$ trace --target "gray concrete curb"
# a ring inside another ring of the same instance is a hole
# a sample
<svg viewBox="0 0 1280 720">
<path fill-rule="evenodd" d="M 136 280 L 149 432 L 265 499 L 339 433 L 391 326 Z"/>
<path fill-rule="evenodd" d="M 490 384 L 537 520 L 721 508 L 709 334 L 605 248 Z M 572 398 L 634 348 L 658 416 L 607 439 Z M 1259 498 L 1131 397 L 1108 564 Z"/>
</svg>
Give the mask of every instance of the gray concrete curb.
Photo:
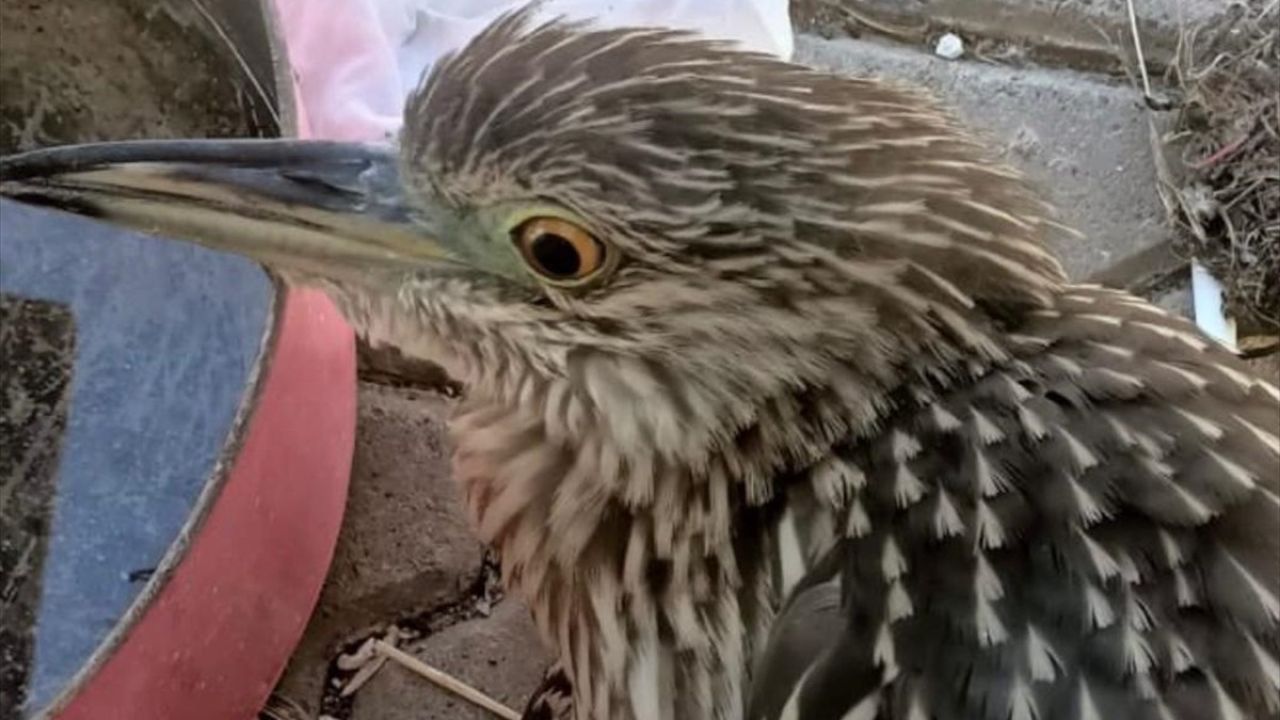
<svg viewBox="0 0 1280 720">
<path fill-rule="evenodd" d="M 984 39 L 1016 45 L 1024 58 L 1041 64 L 1086 70 L 1112 72 L 1122 69 L 1120 59 L 1129 53 L 1131 32 L 1127 0 L 797 0 L 792 3 L 792 15 L 797 31 L 816 33 L 828 37 L 850 34 L 888 34 L 902 42 L 925 44 L 944 32 L 955 32 L 971 42 Z M 1153 73 L 1168 65 L 1176 50 L 1181 29 L 1228 16 L 1230 3 L 1207 0 L 1135 0 L 1134 8 L 1146 58 Z"/>
</svg>

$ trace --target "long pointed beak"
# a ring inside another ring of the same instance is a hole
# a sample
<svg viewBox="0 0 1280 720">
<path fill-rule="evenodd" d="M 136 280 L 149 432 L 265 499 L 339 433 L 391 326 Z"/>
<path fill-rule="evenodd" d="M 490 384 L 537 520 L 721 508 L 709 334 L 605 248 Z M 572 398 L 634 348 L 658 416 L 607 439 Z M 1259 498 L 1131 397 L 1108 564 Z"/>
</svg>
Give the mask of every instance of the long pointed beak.
<svg viewBox="0 0 1280 720">
<path fill-rule="evenodd" d="M 0 194 L 18 201 L 85 215 L 150 234 L 184 240 L 247 256 L 273 268 L 332 278 L 347 278 L 455 264 L 426 229 L 427 218 L 417 216 L 404 194 L 393 149 L 367 145 L 293 140 L 186 140 L 101 143 L 51 148 L 0 158 Z"/>
</svg>

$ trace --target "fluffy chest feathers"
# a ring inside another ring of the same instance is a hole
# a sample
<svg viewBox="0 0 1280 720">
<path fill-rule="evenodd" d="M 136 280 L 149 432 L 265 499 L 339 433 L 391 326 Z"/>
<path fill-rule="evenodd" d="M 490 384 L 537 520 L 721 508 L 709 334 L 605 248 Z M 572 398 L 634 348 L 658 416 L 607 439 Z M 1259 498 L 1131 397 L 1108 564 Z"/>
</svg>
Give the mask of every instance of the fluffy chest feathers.
<svg viewBox="0 0 1280 720">
<path fill-rule="evenodd" d="M 572 682 L 577 718 L 740 718 L 748 649 L 763 633 L 770 606 L 764 569 L 753 555 L 742 562 L 750 544 L 732 536 L 744 511 L 741 485 L 723 471 L 695 480 L 689 469 L 657 461 L 644 466 L 621 454 L 604 433 L 587 431 L 574 443 L 548 430 L 546 416 L 469 401 L 460 408 L 453 422 L 455 476 L 461 483 L 470 515 L 482 538 L 499 552 L 506 581 L 527 601 L 544 640 L 558 651 L 560 662 Z"/>
</svg>

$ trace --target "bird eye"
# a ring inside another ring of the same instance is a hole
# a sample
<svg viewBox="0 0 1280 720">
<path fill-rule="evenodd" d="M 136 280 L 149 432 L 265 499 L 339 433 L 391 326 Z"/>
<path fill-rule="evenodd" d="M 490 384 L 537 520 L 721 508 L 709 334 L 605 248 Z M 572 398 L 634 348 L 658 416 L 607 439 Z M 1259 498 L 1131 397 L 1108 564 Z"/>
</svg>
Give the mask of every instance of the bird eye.
<svg viewBox="0 0 1280 720">
<path fill-rule="evenodd" d="M 597 239 L 584 229 L 569 221 L 552 217 L 540 217 L 525 221 L 514 229 L 513 236 L 527 264 L 536 272 L 552 283 L 565 284 L 575 284 L 590 278 L 603 267 L 606 256 L 606 249 Z"/>
</svg>

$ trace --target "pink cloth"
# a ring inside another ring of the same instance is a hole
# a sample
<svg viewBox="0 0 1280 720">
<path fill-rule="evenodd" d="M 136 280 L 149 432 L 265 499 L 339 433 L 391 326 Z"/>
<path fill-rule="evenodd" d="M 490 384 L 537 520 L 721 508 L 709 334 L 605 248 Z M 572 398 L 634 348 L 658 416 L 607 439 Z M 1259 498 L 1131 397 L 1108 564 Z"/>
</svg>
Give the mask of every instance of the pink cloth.
<svg viewBox="0 0 1280 720">
<path fill-rule="evenodd" d="M 390 42 L 372 14 L 374 0 L 276 0 L 287 52 L 294 75 L 300 125 L 299 136 L 348 141 L 373 141 L 391 138 L 399 127 L 395 87 L 397 77 Z"/>
<path fill-rule="evenodd" d="M 461 47 L 500 13 L 525 6 L 528 0 L 275 0 L 295 78 L 301 136 L 348 141 L 392 141 L 400 126 L 403 102 L 428 67 L 446 53 Z M 745 46 L 789 59 L 793 48 L 787 0 L 547 0 L 538 8 L 541 19 L 558 15 L 595 20 L 601 26 L 642 25 L 690 28 L 714 37 L 736 40 Z"/>
</svg>

